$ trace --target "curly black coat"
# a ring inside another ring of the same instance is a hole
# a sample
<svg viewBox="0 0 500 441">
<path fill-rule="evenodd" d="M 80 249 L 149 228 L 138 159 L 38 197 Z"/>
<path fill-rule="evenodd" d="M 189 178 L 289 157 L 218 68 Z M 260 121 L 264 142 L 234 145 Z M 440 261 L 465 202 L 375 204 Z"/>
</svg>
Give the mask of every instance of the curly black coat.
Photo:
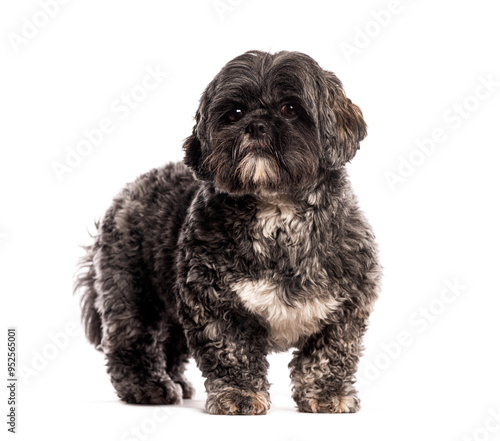
<svg viewBox="0 0 500 441">
<path fill-rule="evenodd" d="M 208 86 L 200 102 L 193 134 L 185 141 L 186 165 L 179 163 L 152 170 L 124 188 L 101 221 L 78 278 L 77 288 L 82 288 L 83 318 L 89 340 L 104 351 L 112 382 L 120 398 L 129 403 L 172 404 L 193 396 L 194 390 L 183 374 L 188 357 L 193 356 L 206 379 L 207 409 L 212 414 L 263 414 L 270 406 L 266 354 L 296 348 L 290 364 L 294 398 L 301 412 L 355 412 L 360 406 L 353 383 L 367 321 L 378 292 L 380 273 L 372 231 L 357 205 L 344 166 L 353 157 L 367 131 L 360 110 L 346 98 L 338 79 L 301 53 L 281 52 L 274 55 L 253 51 L 232 60 Z"/>
</svg>

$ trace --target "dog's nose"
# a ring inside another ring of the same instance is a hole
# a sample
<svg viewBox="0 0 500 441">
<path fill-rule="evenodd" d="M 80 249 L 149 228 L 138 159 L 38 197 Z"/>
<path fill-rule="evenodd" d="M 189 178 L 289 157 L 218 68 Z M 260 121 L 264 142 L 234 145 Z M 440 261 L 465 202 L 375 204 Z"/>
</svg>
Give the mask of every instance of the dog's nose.
<svg viewBox="0 0 500 441">
<path fill-rule="evenodd" d="M 268 128 L 267 124 L 261 121 L 251 121 L 246 128 L 246 133 L 248 133 L 249 134 L 251 138 L 253 138 L 257 139 L 262 137 L 268 133 Z"/>
</svg>

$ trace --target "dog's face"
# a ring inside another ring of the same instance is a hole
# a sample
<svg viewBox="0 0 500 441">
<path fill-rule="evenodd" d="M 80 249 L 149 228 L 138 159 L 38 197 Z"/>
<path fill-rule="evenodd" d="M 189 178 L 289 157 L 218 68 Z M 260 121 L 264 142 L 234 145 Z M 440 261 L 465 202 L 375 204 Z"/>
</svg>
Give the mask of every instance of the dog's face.
<svg viewBox="0 0 500 441">
<path fill-rule="evenodd" d="M 229 193 L 255 193 L 261 190 L 289 193 L 313 185 L 328 170 L 340 167 L 353 158 L 361 140 L 366 136 L 366 126 L 359 108 L 346 97 L 340 82 L 333 73 L 324 70 L 311 58 L 298 52 L 280 52 L 273 55 L 264 52 L 252 51 L 239 56 L 228 63 L 207 87 L 201 98 L 193 133 L 185 142 L 185 163 L 192 168 L 200 179 L 213 181 L 218 188 Z"/>
</svg>

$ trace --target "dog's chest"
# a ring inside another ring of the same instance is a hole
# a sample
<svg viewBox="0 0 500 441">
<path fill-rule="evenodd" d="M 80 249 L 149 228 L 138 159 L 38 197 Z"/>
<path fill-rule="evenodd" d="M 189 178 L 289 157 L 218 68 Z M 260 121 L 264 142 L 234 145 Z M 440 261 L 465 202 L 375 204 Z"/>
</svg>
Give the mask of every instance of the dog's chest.
<svg viewBox="0 0 500 441">
<path fill-rule="evenodd" d="M 291 266 L 296 266 L 299 255 L 305 255 L 310 252 L 311 238 L 311 234 L 313 226 L 312 211 L 304 211 L 290 201 L 285 199 L 270 200 L 269 202 L 261 202 L 257 205 L 255 219 L 251 227 L 250 232 L 252 239 L 252 246 L 255 254 L 261 261 L 271 257 L 279 251 L 281 259 L 288 259 Z"/>
<path fill-rule="evenodd" d="M 258 206 L 254 224 L 251 230 L 253 239 L 252 246 L 259 263 L 266 267 L 262 272 L 262 277 L 255 279 L 244 278 L 230 287 L 235 291 L 246 309 L 264 319 L 270 329 L 270 338 L 277 347 L 284 348 L 290 347 L 301 337 L 311 335 L 319 330 L 322 322 L 336 309 L 338 302 L 328 291 L 329 284 L 327 274 L 321 264 L 321 258 L 314 248 L 314 242 L 311 237 L 313 226 L 312 213 L 306 212 L 288 201 L 277 201 L 283 203 L 263 203 Z M 272 260 L 273 253 L 280 256 L 278 260 Z"/>
<path fill-rule="evenodd" d="M 231 286 L 247 310 L 262 317 L 269 327 L 271 341 L 276 346 L 282 349 L 286 349 L 292 346 L 303 336 L 308 336 L 319 331 L 322 323 L 336 309 L 339 304 L 338 300 L 329 295 L 318 295 L 313 292 L 305 293 L 304 298 L 290 303 L 282 300 L 284 292 L 278 292 L 284 288 L 278 283 L 265 279 L 247 280 L 235 283 Z"/>
</svg>

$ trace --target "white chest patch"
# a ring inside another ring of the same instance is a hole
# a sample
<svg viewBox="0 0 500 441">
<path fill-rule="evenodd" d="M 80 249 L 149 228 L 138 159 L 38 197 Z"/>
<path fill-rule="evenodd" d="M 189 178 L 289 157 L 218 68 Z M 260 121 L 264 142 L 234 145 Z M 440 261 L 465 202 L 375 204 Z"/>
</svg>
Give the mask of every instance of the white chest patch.
<svg viewBox="0 0 500 441">
<path fill-rule="evenodd" d="M 275 200 L 269 199 L 273 202 L 261 202 L 258 206 L 256 217 L 257 222 L 254 228 L 257 231 L 261 231 L 263 236 L 267 238 L 271 238 L 279 227 L 291 233 L 298 229 L 300 218 L 296 216 L 296 208 L 293 203 L 285 199 L 277 199 Z"/>
<path fill-rule="evenodd" d="M 320 330 L 320 322 L 326 318 L 338 306 L 339 302 L 332 298 L 321 298 L 315 296 L 293 306 L 288 306 L 281 301 L 277 294 L 278 285 L 262 279 L 255 281 L 246 281 L 235 283 L 231 287 L 237 294 L 246 308 L 250 311 L 263 317 L 269 325 L 271 333 L 271 338 L 278 346 L 289 347 L 301 337 L 310 335 Z"/>
<path fill-rule="evenodd" d="M 300 246 L 303 254 L 309 252 L 309 237 L 313 223 L 309 221 L 312 212 L 308 213 L 303 212 L 293 201 L 282 196 L 278 197 L 269 196 L 266 200 L 260 202 L 257 206 L 256 217 L 251 232 L 253 240 L 252 241 L 254 252 L 259 255 L 266 256 L 269 251 L 267 248 L 270 244 L 275 244 L 277 231 L 281 232 L 280 244 L 286 247 L 289 253 L 290 264 L 296 267 L 298 258 L 297 251 Z"/>
</svg>

